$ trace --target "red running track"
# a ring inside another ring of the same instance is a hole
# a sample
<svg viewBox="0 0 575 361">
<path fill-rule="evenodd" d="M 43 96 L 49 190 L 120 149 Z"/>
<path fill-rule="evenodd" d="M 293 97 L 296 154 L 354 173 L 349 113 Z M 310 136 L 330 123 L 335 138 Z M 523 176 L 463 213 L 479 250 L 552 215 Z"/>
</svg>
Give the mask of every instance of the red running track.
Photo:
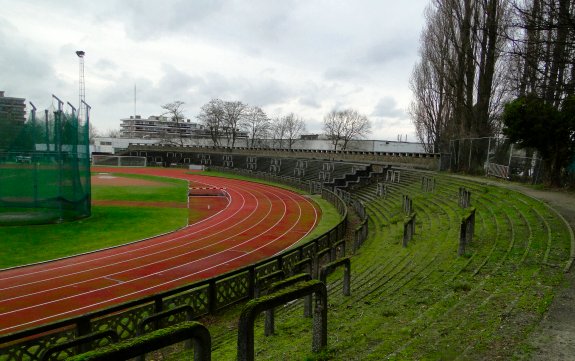
<svg viewBox="0 0 575 361">
<path fill-rule="evenodd" d="M 143 168 L 121 169 L 121 173 L 134 173 L 156 175 L 185 179 L 194 184 L 226 188 L 230 200 L 227 206 L 217 214 L 172 233 L 115 248 L 36 265 L 7 270 L 0 272 L 0 335 L 79 315 L 118 303 L 143 297 L 239 268 L 274 255 L 294 244 L 313 229 L 319 218 L 319 211 L 315 204 L 305 197 L 283 189 L 250 182 L 189 174 L 182 170 Z M 118 172 L 118 169 L 97 168 L 104 172 Z"/>
</svg>

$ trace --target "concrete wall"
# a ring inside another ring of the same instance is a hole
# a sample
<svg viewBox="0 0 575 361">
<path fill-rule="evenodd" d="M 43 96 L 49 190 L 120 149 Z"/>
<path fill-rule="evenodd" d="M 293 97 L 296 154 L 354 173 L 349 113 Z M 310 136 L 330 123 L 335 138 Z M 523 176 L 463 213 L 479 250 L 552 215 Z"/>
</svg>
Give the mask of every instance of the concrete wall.
<svg viewBox="0 0 575 361">
<path fill-rule="evenodd" d="M 420 153 L 425 153 L 424 146 L 420 143 L 374 140 L 355 140 L 348 143 L 347 151 L 381 152 Z M 127 149 L 130 144 L 157 144 L 161 141 L 156 139 L 124 138 L 95 137 L 95 151 L 99 152 L 116 153 L 116 150 Z M 292 147 L 293 150 L 310 150 L 333 151 L 333 144 L 328 140 L 297 140 Z M 185 145 L 211 147 L 213 142 L 209 139 L 185 139 Z M 259 140 L 256 147 L 260 149 L 264 148 L 275 149 L 279 148 L 278 141 L 268 140 Z M 237 148 L 244 148 L 249 146 L 245 140 L 239 140 L 235 143 Z M 287 148 L 287 141 L 283 140 L 283 148 Z M 225 140 L 222 140 L 220 144 L 225 145 Z"/>
<path fill-rule="evenodd" d="M 187 146 L 183 147 L 170 145 L 156 145 L 132 144 L 125 153 L 127 155 L 141 155 L 140 152 L 169 152 L 189 154 L 236 154 L 271 157 L 286 157 L 306 159 L 316 159 L 320 160 L 356 162 L 376 164 L 393 164 L 397 166 L 407 167 L 430 170 L 434 171 L 439 170 L 440 160 L 440 155 L 436 154 L 403 152 L 383 152 L 361 151 L 337 151 L 313 149 L 314 150 L 298 149 L 291 150 L 256 148 L 244 148 L 240 147 L 235 149 L 194 146 Z"/>
</svg>

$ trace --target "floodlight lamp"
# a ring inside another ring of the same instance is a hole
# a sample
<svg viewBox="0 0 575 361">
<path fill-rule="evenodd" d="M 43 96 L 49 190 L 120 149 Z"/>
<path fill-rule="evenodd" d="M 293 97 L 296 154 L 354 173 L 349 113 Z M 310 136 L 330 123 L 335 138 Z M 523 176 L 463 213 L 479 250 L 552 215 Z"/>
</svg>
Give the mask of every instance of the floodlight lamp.
<svg viewBox="0 0 575 361">
<path fill-rule="evenodd" d="M 76 51 L 76 55 L 81 58 L 85 55 L 85 52 L 83 51 Z"/>
</svg>

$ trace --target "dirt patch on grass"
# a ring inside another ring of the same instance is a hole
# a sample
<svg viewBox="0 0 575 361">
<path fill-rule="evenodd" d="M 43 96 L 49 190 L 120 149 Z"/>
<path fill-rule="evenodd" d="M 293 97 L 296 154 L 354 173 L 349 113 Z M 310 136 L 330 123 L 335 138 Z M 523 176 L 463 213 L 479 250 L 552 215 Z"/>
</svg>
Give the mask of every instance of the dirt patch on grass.
<svg viewBox="0 0 575 361">
<path fill-rule="evenodd" d="M 161 182 L 154 181 L 136 178 L 127 177 L 123 177 L 107 173 L 99 173 L 91 177 L 91 181 L 92 185 L 115 186 L 165 186 L 165 184 Z"/>
</svg>

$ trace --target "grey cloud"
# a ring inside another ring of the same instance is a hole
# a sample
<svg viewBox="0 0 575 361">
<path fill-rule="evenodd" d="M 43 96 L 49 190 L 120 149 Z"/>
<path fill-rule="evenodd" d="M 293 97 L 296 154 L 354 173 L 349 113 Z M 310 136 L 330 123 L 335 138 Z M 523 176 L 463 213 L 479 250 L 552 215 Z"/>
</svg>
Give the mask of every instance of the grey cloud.
<svg viewBox="0 0 575 361">
<path fill-rule="evenodd" d="M 209 100 L 213 98 L 217 98 L 226 99 L 234 96 L 234 89 L 229 79 L 216 72 L 209 72 L 203 75 L 204 83 L 201 92 L 206 100 Z"/>
<path fill-rule="evenodd" d="M 405 120 L 391 119 L 388 118 L 384 119 L 379 119 L 374 121 L 374 124 L 375 128 L 392 127 L 396 127 L 403 124 Z"/>
<path fill-rule="evenodd" d="M 405 111 L 399 108 L 398 107 L 397 103 L 394 98 L 390 97 L 382 97 L 379 101 L 374 108 L 372 112 L 372 116 L 378 117 L 393 118 L 406 117 Z"/>
<path fill-rule="evenodd" d="M 191 1 L 187 0 L 171 1 L 154 1 L 143 3 L 137 0 L 122 2 L 119 10 L 122 11 L 115 15 L 125 20 L 126 31 L 131 38 L 138 40 L 157 38 L 169 33 L 188 32 L 193 30 L 204 20 L 209 18 L 223 8 L 224 0 L 195 0 Z"/>
<path fill-rule="evenodd" d="M 185 94 L 191 91 L 193 87 L 202 86 L 204 81 L 200 78 L 191 76 L 185 72 L 178 69 L 168 64 L 163 64 L 162 69 L 164 73 L 158 84 L 159 91 L 165 94 Z"/>
<path fill-rule="evenodd" d="M 359 71 L 350 67 L 345 67 L 341 66 L 343 67 L 331 68 L 327 69 L 324 73 L 324 78 L 327 80 L 349 80 L 358 79 L 366 76 Z"/>
<path fill-rule="evenodd" d="M 392 37 L 387 36 L 379 40 L 374 40 L 367 50 L 362 55 L 359 59 L 359 62 L 365 64 L 380 65 L 411 56 L 416 53 L 417 48 L 412 45 L 417 43 L 417 39 L 413 39 L 409 38 L 414 34 L 396 34 Z"/>
<path fill-rule="evenodd" d="M 109 107 L 118 105 L 122 106 L 122 105 L 129 109 L 131 108 L 130 104 L 133 104 L 134 96 L 133 87 L 126 86 L 126 84 L 116 84 L 113 86 L 106 89 L 104 94 L 100 96 L 98 100 Z M 118 114 L 118 116 L 122 116 L 122 114 Z"/>
<path fill-rule="evenodd" d="M 28 33 L 27 18 L 0 18 L 0 65 L 3 69 L 0 86 L 15 96 L 61 95 L 69 100 L 77 99 L 77 64 L 75 60 L 76 40 L 94 48 L 85 49 L 90 56 L 87 60 L 87 100 L 92 106 L 97 119 L 118 119 L 133 112 L 133 83 L 138 85 L 138 113 L 147 116 L 160 113 L 161 105 L 176 100 L 186 102 L 186 116 L 194 118 L 201 105 L 215 97 L 227 100 L 238 100 L 283 114 L 294 112 L 311 117 L 309 129 L 321 128 L 324 112 L 331 109 L 359 108 L 354 99 L 371 98 L 374 93 L 389 94 L 404 102 L 413 53 L 417 54 L 417 41 L 420 25 L 414 14 L 422 12 L 427 0 L 393 3 L 389 0 L 370 0 L 334 2 L 249 0 L 164 0 L 160 2 L 137 0 L 55 0 L 51 1 L 27 0 L 25 7 L 22 1 L 5 2 L 6 7 L 12 11 L 32 10 L 35 14 L 44 13 L 71 21 L 44 24 L 51 31 L 41 32 L 42 22 L 33 23 L 40 31 L 36 34 Z M 372 120 L 394 120 L 407 118 L 394 99 L 390 97 L 375 103 Z M 150 73 L 136 74 L 130 65 L 144 47 L 148 65 L 137 69 L 150 69 Z M 230 54 L 238 62 L 229 65 L 217 58 L 210 64 L 212 54 Z M 63 37 L 57 49 L 42 48 L 54 44 L 54 35 Z M 110 48 L 102 40 L 111 36 L 119 42 Z M 206 54 L 190 53 L 205 46 L 210 49 Z M 164 39 L 159 52 L 152 48 Z M 127 51 L 113 52 L 119 46 L 125 46 Z M 190 59 L 189 64 L 181 62 L 180 56 Z M 198 56 L 203 57 L 201 62 L 193 63 Z M 158 73 L 157 64 L 165 64 Z M 135 53 L 135 58 L 123 58 Z M 92 29 L 103 29 L 102 34 Z"/>
<path fill-rule="evenodd" d="M 135 80 L 126 74 L 122 74 L 96 95 L 101 98 L 97 99 L 108 106 L 121 105 L 126 106 L 128 114 L 133 107 L 134 95 L 134 85 L 136 85 L 137 95 L 137 101 L 152 102 L 157 99 L 156 89 L 150 80 L 141 78 Z"/>
<path fill-rule="evenodd" d="M 38 107 L 44 107 L 43 103 L 49 103 L 51 94 L 57 93 L 67 85 L 55 75 L 55 71 L 48 56 L 41 49 L 28 39 L 20 37 L 16 28 L 0 18 L 0 49 L 2 49 L 0 56 L 0 69 L 2 69 L 2 80 L 0 85 L 1 89 L 6 91 L 8 96 L 21 97 L 34 101 Z M 22 44 L 27 44 L 27 46 L 22 46 Z"/>
<path fill-rule="evenodd" d="M 324 133 L 323 132 L 323 123 L 321 120 L 311 119 L 304 119 L 306 124 L 307 133 L 318 134 Z"/>
<path fill-rule="evenodd" d="M 262 106 L 279 103 L 286 100 L 289 96 L 289 90 L 284 85 L 277 81 L 270 79 L 260 82 L 245 81 L 246 86 L 243 90 L 243 98 L 248 104 Z"/>
<path fill-rule="evenodd" d="M 232 77 L 226 77 L 217 73 L 209 73 L 199 77 L 187 77 L 198 86 L 195 90 L 195 94 L 203 101 L 206 102 L 213 98 L 219 98 L 225 100 L 239 100 L 247 103 L 251 105 L 266 106 L 273 104 L 282 102 L 289 98 L 291 91 L 282 83 L 273 79 L 249 79 L 242 76 Z"/>
<path fill-rule="evenodd" d="M 310 96 L 305 96 L 301 97 L 298 99 L 298 103 L 304 106 L 317 109 L 321 108 L 321 105 L 317 98 L 313 95 L 308 95 Z"/>
<path fill-rule="evenodd" d="M 98 71 L 104 72 L 117 70 L 118 68 L 118 64 L 108 59 L 99 59 L 93 66 L 94 69 Z"/>
</svg>

